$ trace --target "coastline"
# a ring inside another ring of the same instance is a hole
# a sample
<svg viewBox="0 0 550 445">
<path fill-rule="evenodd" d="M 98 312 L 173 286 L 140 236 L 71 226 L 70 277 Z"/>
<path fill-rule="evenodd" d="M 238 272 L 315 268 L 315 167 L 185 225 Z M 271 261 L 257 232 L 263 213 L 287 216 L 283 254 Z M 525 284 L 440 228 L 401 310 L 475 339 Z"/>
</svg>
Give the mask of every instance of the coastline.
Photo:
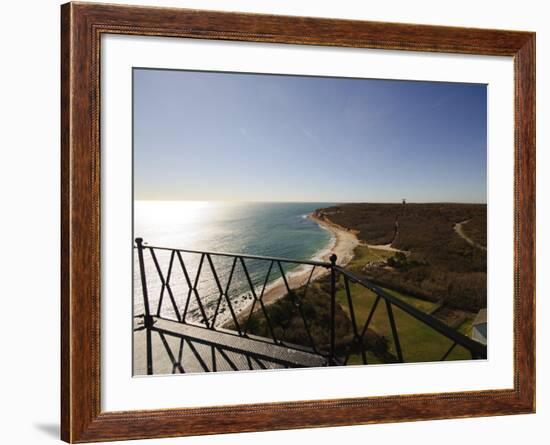
<svg viewBox="0 0 550 445">
<path fill-rule="evenodd" d="M 330 221 L 320 217 L 314 213 L 308 215 L 308 220 L 309 219 L 317 223 L 322 228 L 326 230 L 331 234 L 332 240 L 330 247 L 325 248 L 322 252 L 322 254 L 315 258 L 321 261 L 328 261 L 331 254 L 336 254 L 337 258 L 337 265 L 341 266 L 345 266 L 354 258 L 354 250 L 360 243 L 360 242 L 355 231 L 344 228 Z"/>
<path fill-rule="evenodd" d="M 331 234 L 331 240 L 328 246 L 319 251 L 312 260 L 330 262 L 329 257 L 334 253 L 337 257 L 336 265 L 345 266 L 354 258 L 354 251 L 359 242 L 355 232 L 343 228 L 319 217 L 314 212 L 308 215 L 308 219 L 314 221 L 322 228 Z M 283 278 L 279 278 L 266 287 L 262 301 L 266 305 L 270 305 L 286 295 L 287 291 Z M 305 285 L 310 277 L 311 271 L 311 266 L 304 266 L 287 273 L 287 282 L 290 289 L 295 289 Z M 328 273 L 328 269 L 320 267 L 316 267 L 311 278 L 311 282 L 317 280 Z M 245 305 L 238 314 L 239 317 L 246 313 L 252 303 Z M 259 304 L 255 309 L 255 311 L 259 309 Z"/>
</svg>

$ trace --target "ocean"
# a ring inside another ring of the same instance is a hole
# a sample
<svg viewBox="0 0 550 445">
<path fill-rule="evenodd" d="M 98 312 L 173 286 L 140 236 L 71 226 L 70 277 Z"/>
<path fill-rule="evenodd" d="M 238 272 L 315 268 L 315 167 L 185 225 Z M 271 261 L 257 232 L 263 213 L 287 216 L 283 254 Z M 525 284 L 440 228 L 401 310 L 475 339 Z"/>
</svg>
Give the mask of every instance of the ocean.
<svg viewBox="0 0 550 445">
<path fill-rule="evenodd" d="M 175 201 L 134 201 L 134 237 L 142 237 L 147 245 L 194 250 L 233 253 L 307 260 L 316 258 L 332 244 L 332 235 L 306 216 L 316 209 L 328 206 L 332 203 L 262 203 Z M 232 304 L 237 312 L 249 304 L 252 297 L 249 284 L 241 265 L 237 263 L 230 283 L 228 284 L 233 258 L 212 255 L 215 270 L 222 288 L 229 289 Z M 219 289 L 209 263 L 204 260 L 197 288 L 208 315 L 212 314 L 219 297 Z M 146 273 L 151 311 L 156 312 L 162 286 L 156 266 L 149 252 L 145 252 Z M 177 258 L 172 267 L 170 283 L 176 305 L 181 313 L 185 304 L 189 288 Z M 270 261 L 244 260 L 254 288 L 258 294 L 264 283 L 270 265 Z M 143 301 L 138 261 L 135 253 L 134 258 L 134 315 L 143 314 Z M 190 280 L 194 281 L 200 262 L 200 254 L 183 253 L 182 255 Z M 196 298 L 192 295 L 190 301 L 187 320 L 194 321 L 202 320 Z M 161 315 L 173 318 L 175 314 L 169 294 L 165 291 L 161 308 Z M 170 252 L 156 250 L 159 265 L 165 277 L 169 268 Z M 217 320 L 221 324 L 231 315 L 224 301 Z M 274 266 L 266 282 L 272 283 L 281 276 Z M 300 265 L 284 265 L 291 274 L 300 270 Z"/>
</svg>

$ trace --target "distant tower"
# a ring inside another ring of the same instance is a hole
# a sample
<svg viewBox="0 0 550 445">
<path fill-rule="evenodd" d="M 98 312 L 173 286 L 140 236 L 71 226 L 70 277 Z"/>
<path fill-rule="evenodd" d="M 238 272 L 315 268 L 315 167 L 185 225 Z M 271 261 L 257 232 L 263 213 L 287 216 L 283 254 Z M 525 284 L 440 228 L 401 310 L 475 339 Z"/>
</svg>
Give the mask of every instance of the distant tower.
<svg viewBox="0 0 550 445">
<path fill-rule="evenodd" d="M 402 200 L 402 204 L 405 205 L 406 204 L 406 200 L 404 197 Z"/>
</svg>

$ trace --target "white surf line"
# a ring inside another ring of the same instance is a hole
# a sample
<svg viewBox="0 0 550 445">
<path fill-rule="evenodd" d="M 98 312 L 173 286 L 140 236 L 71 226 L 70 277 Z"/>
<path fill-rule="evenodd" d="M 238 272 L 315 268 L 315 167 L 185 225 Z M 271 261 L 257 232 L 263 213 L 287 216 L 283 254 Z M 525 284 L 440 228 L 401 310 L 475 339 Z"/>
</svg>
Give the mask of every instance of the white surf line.
<svg viewBox="0 0 550 445">
<path fill-rule="evenodd" d="M 465 234 L 463 230 L 463 225 L 464 225 L 470 221 L 472 220 L 470 219 L 457 223 L 453 226 L 453 227 L 456 233 L 468 243 L 473 246 L 482 250 L 487 251 L 486 247 L 479 244 L 474 241 Z"/>
</svg>

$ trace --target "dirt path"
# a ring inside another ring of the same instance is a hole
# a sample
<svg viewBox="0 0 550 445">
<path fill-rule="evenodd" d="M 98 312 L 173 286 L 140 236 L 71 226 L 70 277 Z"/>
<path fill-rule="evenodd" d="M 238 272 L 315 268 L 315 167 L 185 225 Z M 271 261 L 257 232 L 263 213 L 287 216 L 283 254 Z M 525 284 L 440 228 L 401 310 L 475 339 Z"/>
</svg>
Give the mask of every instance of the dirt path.
<svg viewBox="0 0 550 445">
<path fill-rule="evenodd" d="M 486 247 L 479 244 L 474 241 L 465 234 L 463 230 L 463 225 L 467 224 L 470 220 L 470 219 L 463 221 L 454 225 L 454 229 L 456 233 L 468 243 L 473 246 L 482 250 L 487 251 Z"/>
<path fill-rule="evenodd" d="M 408 255 L 411 252 L 407 251 L 398 249 L 391 246 L 391 243 L 383 245 L 381 245 L 363 244 L 366 246 L 373 249 L 383 250 L 393 252 L 401 252 Z"/>
<path fill-rule="evenodd" d="M 411 253 L 408 251 L 402 250 L 395 248 L 392 247 L 393 242 L 394 242 L 398 235 L 398 221 L 396 220 L 395 224 L 395 228 L 394 235 L 391 242 L 389 243 L 384 245 L 380 245 L 364 244 L 368 247 L 371 248 L 376 249 L 393 252 L 400 252 L 408 255 Z"/>
</svg>

